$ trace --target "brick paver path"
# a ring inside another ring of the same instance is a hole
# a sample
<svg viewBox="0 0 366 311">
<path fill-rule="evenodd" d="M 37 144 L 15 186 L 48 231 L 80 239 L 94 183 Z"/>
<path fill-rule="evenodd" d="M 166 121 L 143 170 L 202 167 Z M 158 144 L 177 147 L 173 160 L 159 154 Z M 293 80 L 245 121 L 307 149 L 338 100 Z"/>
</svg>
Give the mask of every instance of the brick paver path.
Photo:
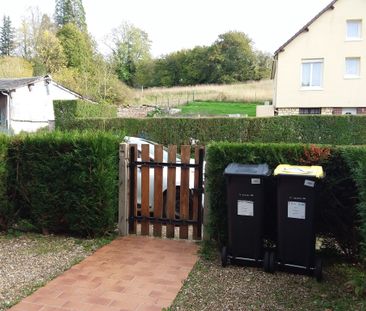
<svg viewBox="0 0 366 311">
<path fill-rule="evenodd" d="M 11 311 L 119 311 L 132 310 L 136 311 L 159 310 L 170 305 L 181 287 L 183 281 L 188 275 L 197 260 L 197 246 L 193 242 L 172 240 L 166 240 L 143 237 L 130 236 L 115 240 L 110 244 L 98 250 L 94 254 L 61 275 L 12 308 Z"/>
</svg>

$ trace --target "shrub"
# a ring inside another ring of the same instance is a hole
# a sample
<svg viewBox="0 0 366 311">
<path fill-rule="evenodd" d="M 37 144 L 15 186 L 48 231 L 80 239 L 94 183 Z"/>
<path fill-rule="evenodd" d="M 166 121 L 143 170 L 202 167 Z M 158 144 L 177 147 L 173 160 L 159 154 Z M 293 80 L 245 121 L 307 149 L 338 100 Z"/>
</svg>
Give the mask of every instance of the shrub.
<svg viewBox="0 0 366 311">
<path fill-rule="evenodd" d="M 54 132 L 14 138 L 9 147 L 9 162 L 11 177 L 10 198 L 14 203 L 19 215 L 23 218 L 28 218 L 37 228 L 53 232 L 60 232 L 86 236 L 100 235 L 112 229 L 116 219 L 118 196 L 117 188 L 118 172 L 118 138 L 110 134 L 96 133 L 66 133 Z"/>
<path fill-rule="evenodd" d="M 210 217 L 207 230 L 213 238 L 217 239 L 221 243 L 225 243 L 227 239 L 227 221 L 226 188 L 223 172 L 228 164 L 233 162 L 240 163 L 255 164 L 266 163 L 273 169 L 279 164 L 283 163 L 295 165 L 314 164 L 322 165 L 326 173 L 326 178 L 320 183 L 321 193 L 319 197 L 318 221 L 316 225 L 318 234 L 328 237 L 335 238 L 344 253 L 351 258 L 359 255 L 361 247 L 366 241 L 366 147 L 319 147 L 297 144 L 260 144 L 214 143 L 209 145 L 207 151 L 206 180 L 206 187 L 210 209 Z M 273 210 L 275 206 L 270 206 L 269 211 Z M 273 198 L 270 202 L 276 202 Z M 270 232 L 265 232 L 268 236 Z"/>
<path fill-rule="evenodd" d="M 63 130 L 98 130 L 119 132 L 123 131 L 127 135 L 144 137 L 163 144 L 187 144 L 191 137 L 198 139 L 203 145 L 215 141 L 246 142 L 260 142 L 309 143 L 347 145 L 357 145 L 366 144 L 366 138 L 364 134 L 366 126 L 366 117 L 362 116 L 285 116 L 287 117 L 263 118 L 164 118 L 142 119 L 123 118 L 101 119 L 73 119 L 66 123 L 58 122 L 59 128 Z"/>
</svg>

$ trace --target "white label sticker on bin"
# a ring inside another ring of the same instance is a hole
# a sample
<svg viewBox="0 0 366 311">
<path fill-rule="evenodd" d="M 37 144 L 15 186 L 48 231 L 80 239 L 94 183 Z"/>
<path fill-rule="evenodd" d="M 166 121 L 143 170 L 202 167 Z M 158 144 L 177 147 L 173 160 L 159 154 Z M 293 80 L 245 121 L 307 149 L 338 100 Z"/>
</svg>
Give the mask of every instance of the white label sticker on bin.
<svg viewBox="0 0 366 311">
<path fill-rule="evenodd" d="M 251 184 L 256 185 L 262 184 L 261 183 L 261 182 L 260 178 L 252 178 L 251 180 Z"/>
<path fill-rule="evenodd" d="M 314 188 L 315 186 L 315 181 L 305 179 L 304 185 L 308 187 L 310 187 Z"/>
<path fill-rule="evenodd" d="M 302 202 L 290 201 L 288 201 L 288 218 L 299 219 L 306 219 L 306 203 Z"/>
<path fill-rule="evenodd" d="M 238 200 L 237 213 L 240 216 L 254 216 L 254 203 L 255 202 L 251 201 Z"/>
</svg>

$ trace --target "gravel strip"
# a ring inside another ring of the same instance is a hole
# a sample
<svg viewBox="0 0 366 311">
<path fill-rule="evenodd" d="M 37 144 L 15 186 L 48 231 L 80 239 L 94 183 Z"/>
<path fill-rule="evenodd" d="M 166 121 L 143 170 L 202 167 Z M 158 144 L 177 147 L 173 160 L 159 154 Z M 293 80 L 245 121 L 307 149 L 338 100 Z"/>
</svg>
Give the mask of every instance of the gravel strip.
<svg viewBox="0 0 366 311">
<path fill-rule="evenodd" d="M 278 304 L 273 289 L 281 286 L 286 283 L 285 279 L 291 278 L 291 276 L 284 277 L 278 274 L 273 275 L 269 275 L 261 271 L 260 269 L 236 266 L 231 265 L 224 269 L 221 266 L 218 262 L 211 262 L 200 260 L 187 280 L 185 285 L 177 297 L 172 310 L 208 310 L 212 311 L 216 310 L 220 311 L 225 310 L 290 310 Z M 299 290 L 298 295 L 304 296 L 307 293 Z M 304 282 L 303 277 L 299 278 L 300 283 Z"/>
<path fill-rule="evenodd" d="M 362 298 L 356 299 L 351 293 L 347 293 L 344 281 L 337 269 L 331 268 L 324 272 L 325 281 L 318 283 L 312 277 L 277 272 L 273 274 L 264 273 L 262 269 L 231 265 L 223 269 L 219 261 L 209 261 L 200 259 L 190 274 L 183 287 L 177 296 L 169 311 L 179 310 L 200 311 L 224 311 L 228 310 L 237 311 L 255 310 L 268 311 L 279 310 L 277 311 L 309 310 L 330 311 L 341 310 L 366 311 L 366 302 Z"/>
<path fill-rule="evenodd" d="M 87 248 L 83 246 L 83 242 L 77 239 L 62 237 L 34 235 L 23 235 L 19 237 L 12 237 L 0 235 L 0 311 L 4 311 L 13 304 L 29 294 L 47 281 L 58 275 L 74 264 L 85 258 L 92 252 L 92 248 Z"/>
</svg>

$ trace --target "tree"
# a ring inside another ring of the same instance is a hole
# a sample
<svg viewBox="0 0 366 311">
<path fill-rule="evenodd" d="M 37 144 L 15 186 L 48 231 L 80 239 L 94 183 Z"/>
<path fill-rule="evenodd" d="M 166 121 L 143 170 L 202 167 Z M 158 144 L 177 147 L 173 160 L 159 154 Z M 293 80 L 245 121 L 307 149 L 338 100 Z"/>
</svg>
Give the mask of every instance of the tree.
<svg viewBox="0 0 366 311">
<path fill-rule="evenodd" d="M 21 22 L 21 25 L 18 31 L 19 49 L 19 55 L 28 60 L 30 60 L 32 52 L 31 49 L 32 44 L 31 39 L 31 34 L 29 26 L 26 22 L 24 18 Z"/>
<path fill-rule="evenodd" d="M 44 32 L 48 31 L 55 34 L 56 32 L 56 27 L 47 14 L 42 14 L 37 7 L 32 7 L 28 9 L 28 15 L 22 18 L 21 25 L 18 31 L 18 54 L 26 59 L 37 63 L 37 56 L 38 45 L 41 38 Z"/>
<path fill-rule="evenodd" d="M 142 61 L 138 63 L 134 80 L 135 80 L 134 84 L 140 86 L 151 87 L 157 85 L 156 82 L 156 75 L 155 77 L 156 69 L 156 61 L 152 59 L 148 59 Z"/>
<path fill-rule="evenodd" d="M 206 84 L 210 80 L 211 72 L 211 65 L 208 60 L 209 58 L 210 48 L 205 46 L 201 47 L 202 46 L 198 46 L 186 52 L 186 58 L 184 68 L 184 76 L 182 80 L 182 85 L 189 85 Z"/>
<path fill-rule="evenodd" d="M 272 57 L 269 53 L 265 53 L 260 51 L 256 51 L 255 53 L 256 57 L 255 66 L 255 80 L 268 79 L 270 79 L 273 61 Z"/>
<path fill-rule="evenodd" d="M 4 16 L 3 19 L 3 24 L 0 30 L 0 51 L 1 55 L 5 56 L 9 56 L 12 55 L 15 49 L 15 31 L 13 27 L 9 16 Z"/>
<path fill-rule="evenodd" d="M 231 31 L 220 35 L 218 39 L 212 47 L 211 51 L 210 60 L 214 66 L 213 71 L 213 76 L 210 82 L 213 83 L 227 83 L 240 82 L 254 79 L 255 67 L 255 55 L 253 51 L 251 39 L 244 33 L 235 31 Z"/>
<path fill-rule="evenodd" d="M 256 80 L 269 78 L 271 68 L 272 60 L 271 56 L 265 53 L 253 50 L 250 38 L 242 32 L 234 31 L 219 35 L 218 39 L 210 46 L 197 46 L 192 49 L 174 52 L 154 60 L 152 64 L 146 63 L 137 70 L 142 72 L 137 72 L 137 81 L 144 81 L 149 82 L 144 86 L 163 86 L 168 87 L 178 85 L 191 85 L 215 83 L 221 84 L 228 83 L 243 82 L 249 80 Z M 145 73 L 148 75 L 149 79 L 142 78 Z"/>
<path fill-rule="evenodd" d="M 66 62 L 66 58 L 64 53 L 63 48 L 59 40 L 52 32 L 46 30 L 40 35 L 39 42 L 37 48 L 37 54 L 38 58 L 45 69 L 46 73 L 54 73 L 58 71 L 65 66 Z"/>
<path fill-rule="evenodd" d="M 55 15 L 55 20 L 58 27 L 62 27 L 70 23 L 76 25 L 81 31 L 86 32 L 87 30 L 86 17 L 85 10 L 83 5 L 82 0 L 56 0 Z"/>
<path fill-rule="evenodd" d="M 88 68 L 92 65 L 93 61 L 94 46 L 92 41 L 88 34 L 83 32 L 77 28 L 75 24 L 70 23 L 63 26 L 57 33 L 57 37 L 60 41 L 64 51 L 66 58 L 66 63 L 67 67 L 71 67 L 76 68 L 82 71 L 88 70 Z"/>
<path fill-rule="evenodd" d="M 110 39 L 111 42 L 110 47 L 112 50 L 114 64 L 116 73 L 120 80 L 124 81 L 128 86 L 134 86 L 136 73 L 137 69 L 142 62 L 145 62 L 151 58 L 150 50 L 151 44 L 147 33 L 132 25 L 124 22 L 123 24 L 113 30 Z"/>
<path fill-rule="evenodd" d="M 53 75 L 54 79 L 63 85 L 83 95 L 100 103 L 113 104 L 119 105 L 126 104 L 127 100 L 132 97 L 131 90 L 117 78 L 112 68 L 103 59 L 100 55 L 95 57 L 95 66 L 92 70 L 81 73 L 75 68 L 63 68 L 58 72 Z"/>
</svg>

